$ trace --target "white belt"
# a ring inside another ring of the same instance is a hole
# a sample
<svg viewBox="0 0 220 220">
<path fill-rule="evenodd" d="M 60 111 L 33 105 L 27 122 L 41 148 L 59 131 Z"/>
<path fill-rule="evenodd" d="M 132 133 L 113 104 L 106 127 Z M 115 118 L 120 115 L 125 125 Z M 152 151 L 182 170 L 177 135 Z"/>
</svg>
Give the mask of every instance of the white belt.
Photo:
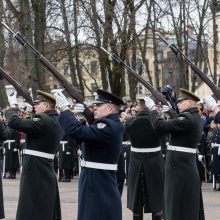
<svg viewBox="0 0 220 220">
<path fill-rule="evenodd" d="M 123 141 L 122 144 L 125 145 L 131 145 L 131 142 L 129 141 Z"/>
<path fill-rule="evenodd" d="M 14 143 L 16 141 L 14 140 L 7 140 L 5 141 L 4 142 L 4 143 L 8 143 L 8 148 L 10 151 L 11 147 L 11 143 Z"/>
<path fill-rule="evenodd" d="M 81 161 L 81 167 L 93 168 L 95 169 L 110 170 L 117 170 L 117 164 L 111 164 L 101 163 L 93 162 L 82 160 Z"/>
<path fill-rule="evenodd" d="M 27 149 L 23 149 L 23 154 L 26 154 L 36 156 L 45 158 L 50 159 L 54 159 L 54 156 L 56 155 L 52 154 L 51 154 L 43 152 L 33 150 Z"/>
<path fill-rule="evenodd" d="M 12 143 L 16 141 L 14 140 L 8 140 L 4 141 L 4 143 Z"/>
<path fill-rule="evenodd" d="M 214 143 L 211 145 L 214 147 L 218 147 L 218 155 L 220 155 L 220 144 Z"/>
<path fill-rule="evenodd" d="M 184 147 L 169 145 L 167 146 L 167 150 L 176 151 L 182 152 L 193 153 L 195 154 L 196 153 L 196 149 Z"/>
<path fill-rule="evenodd" d="M 66 141 L 60 141 L 60 143 L 62 146 L 62 151 L 65 151 L 65 144 L 69 143 Z"/>
<path fill-rule="evenodd" d="M 151 148 L 137 148 L 131 147 L 131 151 L 134 152 L 145 153 L 156 152 L 161 151 L 161 147 Z"/>
<path fill-rule="evenodd" d="M 15 147 L 13 151 L 16 152 L 19 150 L 16 148 Z"/>
<path fill-rule="evenodd" d="M 25 139 L 21 139 L 20 142 L 22 144 L 26 142 Z"/>
</svg>

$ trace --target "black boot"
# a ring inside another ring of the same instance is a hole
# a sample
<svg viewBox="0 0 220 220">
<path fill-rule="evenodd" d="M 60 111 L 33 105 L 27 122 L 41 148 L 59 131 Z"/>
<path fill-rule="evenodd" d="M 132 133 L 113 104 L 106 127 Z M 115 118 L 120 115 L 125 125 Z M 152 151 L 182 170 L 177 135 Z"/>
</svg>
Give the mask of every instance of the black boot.
<svg viewBox="0 0 220 220">
<path fill-rule="evenodd" d="M 152 220 L 162 220 L 162 216 L 152 216 Z"/>
<path fill-rule="evenodd" d="M 133 213 L 133 220 L 143 220 L 143 214 L 137 213 Z"/>
<path fill-rule="evenodd" d="M 159 212 L 152 213 L 152 220 L 162 220 L 163 219 L 162 216 L 162 212 L 163 211 Z"/>
</svg>

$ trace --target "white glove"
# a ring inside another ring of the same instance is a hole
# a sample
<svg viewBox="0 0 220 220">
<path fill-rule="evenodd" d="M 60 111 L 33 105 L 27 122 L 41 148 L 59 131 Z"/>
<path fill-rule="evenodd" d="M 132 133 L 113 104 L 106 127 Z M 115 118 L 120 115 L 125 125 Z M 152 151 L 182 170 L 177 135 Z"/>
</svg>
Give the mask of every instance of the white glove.
<svg viewBox="0 0 220 220">
<path fill-rule="evenodd" d="M 169 112 L 170 111 L 170 107 L 166 105 L 163 105 L 162 108 L 162 112 L 165 113 Z"/>
<path fill-rule="evenodd" d="M 61 111 L 66 111 L 64 110 L 69 109 L 70 105 L 70 104 L 67 99 L 61 91 L 54 94 L 54 95 L 56 99 L 56 105 L 59 109 L 60 108 Z"/>
<path fill-rule="evenodd" d="M 204 155 L 198 155 L 198 159 L 201 163 L 202 162 L 203 156 Z"/>
<path fill-rule="evenodd" d="M 152 109 L 152 107 L 156 105 L 154 101 L 150 98 L 149 97 L 145 97 L 144 99 L 146 107 L 150 110 Z"/>
<path fill-rule="evenodd" d="M 79 148 L 77 151 L 77 154 L 80 158 L 82 156 L 82 152 Z"/>
<path fill-rule="evenodd" d="M 13 93 L 8 96 L 8 100 L 10 107 L 15 107 L 13 106 L 18 105 L 17 98 L 17 91 L 14 91 Z"/>
<path fill-rule="evenodd" d="M 214 107 L 217 107 L 218 106 L 215 100 L 212 96 L 208 95 L 209 96 L 206 96 L 204 100 L 206 105 L 207 105 L 208 109 L 212 111 L 216 108 Z"/>
<path fill-rule="evenodd" d="M 83 104 L 77 103 L 74 108 L 75 112 L 78 113 L 84 113 L 85 108 Z"/>
<path fill-rule="evenodd" d="M 33 100 L 33 95 L 32 88 L 29 88 L 28 91 L 30 95 L 32 98 Z"/>
<path fill-rule="evenodd" d="M 25 109 L 27 113 L 28 111 L 30 114 L 33 110 L 33 107 L 28 103 L 25 105 Z"/>
</svg>

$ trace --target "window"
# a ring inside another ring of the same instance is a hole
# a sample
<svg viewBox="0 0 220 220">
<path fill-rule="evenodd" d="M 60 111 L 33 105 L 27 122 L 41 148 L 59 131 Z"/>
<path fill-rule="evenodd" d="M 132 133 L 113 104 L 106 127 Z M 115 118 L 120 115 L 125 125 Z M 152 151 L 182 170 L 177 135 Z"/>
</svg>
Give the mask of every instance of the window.
<svg viewBox="0 0 220 220">
<path fill-rule="evenodd" d="M 162 51 L 158 51 L 157 54 L 157 60 L 160 64 L 163 60 L 163 52 Z"/>
<path fill-rule="evenodd" d="M 190 60 L 194 60 L 195 56 L 195 49 L 189 49 L 189 54 L 188 55 Z"/>
<path fill-rule="evenodd" d="M 64 63 L 64 75 L 69 75 L 70 73 L 69 68 L 69 64 L 68 63 Z"/>
<path fill-rule="evenodd" d="M 97 61 L 92 61 L 91 64 L 91 74 L 93 75 L 97 75 Z"/>
<path fill-rule="evenodd" d="M 98 88 L 96 83 L 91 83 L 91 88 L 92 92 L 95 92 Z"/>
<path fill-rule="evenodd" d="M 83 65 L 81 64 L 79 64 L 79 75 L 84 75 L 83 69 Z"/>
<path fill-rule="evenodd" d="M 172 51 L 168 51 L 167 54 L 167 60 L 170 61 L 175 61 L 175 55 Z"/>
<path fill-rule="evenodd" d="M 136 62 L 136 69 L 138 73 L 141 73 L 142 71 L 142 60 L 141 59 L 137 59 Z"/>
<path fill-rule="evenodd" d="M 137 94 L 143 94 L 143 87 L 141 83 L 138 83 L 137 86 L 137 92 L 136 90 Z"/>
</svg>

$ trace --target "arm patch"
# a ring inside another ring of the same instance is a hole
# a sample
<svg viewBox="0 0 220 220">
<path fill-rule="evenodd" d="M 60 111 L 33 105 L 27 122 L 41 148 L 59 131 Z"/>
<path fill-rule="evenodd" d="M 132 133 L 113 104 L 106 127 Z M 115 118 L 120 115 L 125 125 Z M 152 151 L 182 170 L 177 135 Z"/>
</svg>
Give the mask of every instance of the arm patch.
<svg viewBox="0 0 220 220">
<path fill-rule="evenodd" d="M 104 123 L 98 123 L 97 126 L 98 129 L 102 129 L 106 127 L 106 124 Z"/>
</svg>

